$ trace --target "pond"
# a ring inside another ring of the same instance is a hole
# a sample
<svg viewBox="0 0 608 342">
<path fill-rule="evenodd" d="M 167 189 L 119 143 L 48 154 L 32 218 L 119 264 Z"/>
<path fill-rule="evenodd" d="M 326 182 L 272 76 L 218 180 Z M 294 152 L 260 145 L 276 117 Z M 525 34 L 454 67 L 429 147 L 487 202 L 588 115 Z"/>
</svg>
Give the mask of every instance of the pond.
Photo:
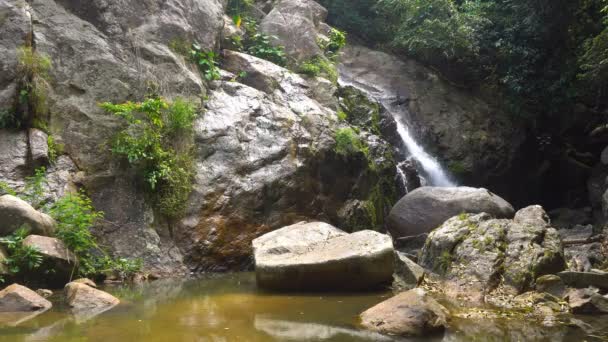
<svg viewBox="0 0 608 342">
<path fill-rule="evenodd" d="M 69 314 L 67 308 L 59 304 L 49 311 L 13 327 L 5 325 L 0 330 L 0 341 L 232 341 L 418 341 L 414 339 L 402 339 L 389 337 L 362 330 L 357 327 L 358 313 L 392 296 L 389 291 L 377 292 L 340 294 L 324 293 L 304 294 L 300 293 L 276 294 L 259 291 L 256 287 L 254 273 L 235 273 L 207 276 L 195 279 L 183 279 L 162 280 L 139 285 L 110 287 L 103 289 L 122 299 L 120 305 L 94 318 L 77 320 Z M 451 329 L 443 335 L 418 340 L 431 341 L 578 341 L 599 339 L 606 336 L 606 319 L 599 317 L 584 318 L 594 327 L 586 334 L 579 328 L 563 326 L 547 328 L 520 320 L 453 320 Z M 50 298 L 54 303 L 61 303 L 61 292 Z"/>
</svg>

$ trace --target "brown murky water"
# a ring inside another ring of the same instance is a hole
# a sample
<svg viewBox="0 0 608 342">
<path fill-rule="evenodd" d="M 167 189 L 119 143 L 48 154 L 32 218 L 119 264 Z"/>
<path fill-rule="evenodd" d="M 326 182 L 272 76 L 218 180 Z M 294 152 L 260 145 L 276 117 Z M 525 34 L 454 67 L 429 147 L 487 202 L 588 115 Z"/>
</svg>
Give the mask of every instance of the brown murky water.
<svg viewBox="0 0 608 342">
<path fill-rule="evenodd" d="M 0 341 L 189 341 L 336 341 L 416 341 L 383 336 L 362 330 L 357 327 L 357 317 L 359 313 L 389 297 L 389 292 L 341 294 L 272 294 L 256 290 L 254 275 L 249 272 L 204 277 L 199 279 L 158 281 L 138 286 L 105 288 L 122 299 L 122 304 L 94 318 L 78 321 L 67 313 L 66 308 L 58 304 L 50 311 L 15 326 L 6 325 L 0 328 Z M 596 340 L 606 329 L 608 318 L 587 318 L 590 324 L 586 333 L 579 328 L 565 327 L 545 328 L 523 321 L 486 321 L 454 320 L 452 329 L 442 336 L 427 337 L 421 340 L 428 341 L 570 341 Z M 58 294 L 53 302 L 60 302 L 62 297 Z"/>
</svg>

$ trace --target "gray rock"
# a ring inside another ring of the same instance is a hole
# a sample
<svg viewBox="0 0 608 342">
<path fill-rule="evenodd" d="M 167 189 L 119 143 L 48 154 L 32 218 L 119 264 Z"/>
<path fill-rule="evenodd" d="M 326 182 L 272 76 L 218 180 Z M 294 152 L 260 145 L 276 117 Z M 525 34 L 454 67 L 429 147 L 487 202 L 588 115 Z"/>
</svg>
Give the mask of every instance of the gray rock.
<svg viewBox="0 0 608 342">
<path fill-rule="evenodd" d="M 604 148 L 601 154 L 601 160 L 602 164 L 607 165 L 608 165 L 608 147 Z"/>
<path fill-rule="evenodd" d="M 56 222 L 49 216 L 43 213 L 37 211 L 30 205 L 26 202 L 18 198 L 11 195 L 0 196 L 0 235 L 8 235 L 20 228 L 23 227 L 35 234 L 48 235 L 52 235 L 55 229 Z"/>
<path fill-rule="evenodd" d="M 570 229 L 578 225 L 586 225 L 592 223 L 591 208 L 569 209 L 571 208 L 560 208 L 552 210 L 548 213 L 551 219 L 552 226 L 559 230 L 566 229 Z"/>
<path fill-rule="evenodd" d="M 411 289 L 417 287 L 421 280 L 424 276 L 426 272 L 423 268 L 410 259 L 402 252 L 396 251 L 395 254 L 395 272 L 394 277 L 393 288 L 404 289 Z"/>
<path fill-rule="evenodd" d="M 568 300 L 572 313 L 577 314 L 608 314 L 608 299 L 591 289 L 577 289 L 569 292 L 568 295 Z"/>
<path fill-rule="evenodd" d="M 483 301 L 483 296 L 499 288 L 509 293 L 519 294 L 533 287 L 534 281 L 538 276 L 559 272 L 565 268 L 561 243 L 557 232 L 547 224 L 545 212 L 538 205 L 519 210 L 514 220 L 494 219 L 487 214 L 461 215 L 451 218 L 438 228 L 430 233 L 419 260 L 420 265 L 443 276 L 447 280 L 446 291 L 449 295 L 466 297 L 473 302 Z"/>
<path fill-rule="evenodd" d="M 268 94 L 272 94 L 280 85 L 280 82 L 289 71 L 271 62 L 246 54 L 228 50 L 223 50 L 223 60 L 222 67 L 228 71 L 237 74 L 245 71 L 246 75 L 238 80 L 242 83 L 250 86 Z"/>
<path fill-rule="evenodd" d="M 0 312 L 22 312 L 41 311 L 45 311 L 51 308 L 53 304 L 28 288 L 17 284 L 13 284 L 0 291 Z"/>
<path fill-rule="evenodd" d="M 545 292 L 550 294 L 556 297 L 561 298 L 563 297 L 566 291 L 566 287 L 565 284 L 559 276 L 555 275 L 544 275 L 537 278 L 535 287 L 536 291 L 541 292 Z"/>
<path fill-rule="evenodd" d="M 327 14 L 327 10 L 313 0 L 280 0 L 262 21 L 260 27 L 263 32 L 273 37 L 273 43 L 284 47 L 287 55 L 297 62 L 300 62 L 318 55 L 322 55 L 322 52 L 317 42 L 318 31 L 318 27 L 321 21 L 325 20 Z"/>
<path fill-rule="evenodd" d="M 591 286 L 596 287 L 602 289 L 608 289 L 608 272 L 581 272 L 565 271 L 557 274 L 563 281 L 566 285 L 577 288 L 585 288 Z"/>
<path fill-rule="evenodd" d="M 0 61 L 0 112 L 4 111 L 13 112 L 17 105 L 18 85 L 18 48 L 26 45 L 28 34 L 30 34 L 31 18 L 30 6 L 26 2 L 16 1 L 2 1 L 0 4 L 0 12 L 5 20 L 0 20 L 0 32 L 4 33 L 0 36 L 0 54 L 2 57 Z M 5 152 L 0 146 L 0 168 L 4 165 L 2 159 Z M 2 140 L 2 132 L 0 132 L 0 144 Z"/>
<path fill-rule="evenodd" d="M 27 160 L 28 152 L 28 144 L 26 131 L 0 130 L 0 180 L 7 182 L 10 186 L 17 187 L 23 185 L 23 181 L 27 174 L 28 170 Z"/>
<path fill-rule="evenodd" d="M 34 167 L 45 165 L 49 162 L 48 150 L 48 135 L 44 132 L 38 129 L 30 128 L 28 132 L 29 138 L 29 143 L 30 153 Z"/>
<path fill-rule="evenodd" d="M 603 248 L 601 242 L 594 242 L 592 243 L 572 245 L 565 247 L 564 252 L 568 265 L 568 269 L 572 271 L 583 272 L 588 272 L 594 267 L 602 265 L 606 259 L 602 250 Z"/>
<path fill-rule="evenodd" d="M 330 226 L 319 223 L 299 224 L 283 228 L 263 236 L 253 241 L 257 285 L 263 288 L 279 290 L 303 290 L 366 289 L 375 288 L 391 281 L 394 268 L 394 253 L 390 237 L 373 231 L 362 231 L 351 234 L 346 234 Z"/>
<path fill-rule="evenodd" d="M 428 295 L 423 289 L 417 288 L 397 295 L 367 310 L 361 314 L 361 323 L 364 328 L 386 334 L 402 336 L 427 336 L 434 333 L 439 333 L 445 330 L 447 326 L 447 321 L 449 314 L 448 310 Z"/>
<path fill-rule="evenodd" d="M 577 225 L 569 229 L 561 229 L 558 231 L 565 244 L 572 241 L 583 241 L 588 239 L 593 236 L 593 226 L 591 225 L 581 226 L 583 225 Z"/>
<path fill-rule="evenodd" d="M 388 219 L 388 228 L 394 238 L 416 235 L 427 233 L 436 228 L 449 218 L 462 213 L 487 213 L 498 218 L 511 218 L 514 213 L 513 207 L 503 199 L 485 189 L 479 189 L 464 187 L 451 188 L 429 187 L 423 187 L 410 192 L 400 200 L 392 209 Z"/>
<path fill-rule="evenodd" d="M 51 271 L 44 274 L 37 270 L 31 272 L 31 277 L 42 283 L 54 286 L 60 286 L 68 282 L 77 269 L 78 265 L 78 259 L 65 245 L 61 240 L 54 238 L 36 235 L 30 235 L 23 240 L 23 245 L 37 249 L 43 257 L 43 263 L 39 269 Z"/>
</svg>

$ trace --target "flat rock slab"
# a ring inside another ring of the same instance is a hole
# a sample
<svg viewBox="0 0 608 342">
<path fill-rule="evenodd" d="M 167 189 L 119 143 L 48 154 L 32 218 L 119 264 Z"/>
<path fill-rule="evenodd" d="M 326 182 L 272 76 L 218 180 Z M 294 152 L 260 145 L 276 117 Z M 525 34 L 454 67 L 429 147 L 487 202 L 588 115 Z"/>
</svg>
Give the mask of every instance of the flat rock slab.
<svg viewBox="0 0 608 342">
<path fill-rule="evenodd" d="M 403 292 L 363 312 L 360 317 L 362 326 L 367 329 L 385 334 L 404 336 L 426 336 L 429 334 L 442 332 L 447 327 L 447 318 L 449 314 L 448 310 L 428 295 L 423 289 L 418 288 L 405 292 Z"/>
<path fill-rule="evenodd" d="M 277 290 L 357 290 L 374 288 L 391 282 L 394 269 L 394 250 L 389 236 L 372 231 L 361 231 L 350 235 L 328 225 L 317 223 L 308 223 L 287 227 L 263 236 L 253 241 L 256 269 L 257 284 L 262 288 Z"/>
<path fill-rule="evenodd" d="M 564 271 L 557 274 L 563 281 L 566 285 L 577 288 L 586 288 L 592 286 L 602 289 L 608 289 L 608 273 L 602 272 L 603 273 L 595 272 L 582 272 L 568 271 Z"/>
</svg>

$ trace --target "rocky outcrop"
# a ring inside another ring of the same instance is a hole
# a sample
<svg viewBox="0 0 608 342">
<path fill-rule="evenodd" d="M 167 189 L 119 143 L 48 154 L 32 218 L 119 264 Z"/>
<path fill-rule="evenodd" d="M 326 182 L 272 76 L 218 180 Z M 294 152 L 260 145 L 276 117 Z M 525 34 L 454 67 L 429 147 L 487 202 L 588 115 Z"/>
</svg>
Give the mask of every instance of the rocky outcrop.
<svg viewBox="0 0 608 342">
<path fill-rule="evenodd" d="M 577 288 L 596 287 L 604 290 L 608 290 L 608 272 L 598 271 L 600 270 L 596 270 L 592 272 L 586 272 L 564 271 L 557 274 L 562 280 L 566 285 Z"/>
<path fill-rule="evenodd" d="M 360 290 L 378 287 L 391 281 L 394 268 L 393 249 L 390 237 L 373 231 L 364 231 L 348 234 L 323 223 L 311 223 L 307 224 L 298 224 L 280 229 L 254 240 L 253 244 L 257 285 L 263 288 L 278 290 Z"/>
<path fill-rule="evenodd" d="M 55 230 L 56 223 L 51 217 L 36 210 L 26 202 L 12 195 L 5 195 L 0 197 L 0 223 L 0 235 L 8 235 L 18 229 L 23 227 L 35 234 L 47 235 L 52 235 Z"/>
<path fill-rule="evenodd" d="M 254 85 L 257 89 L 238 82 L 218 81 L 213 83 L 206 106 L 206 113 L 195 121 L 196 163 L 197 171 L 194 188 L 186 216 L 173 230 L 179 245 L 186 255 L 186 262 L 196 270 L 222 270 L 247 267 L 252 263 L 251 241 L 260 235 L 299 221 L 316 219 L 332 223 L 347 230 L 382 229 L 383 220 L 394 200 L 393 195 L 396 172 L 390 145 L 373 134 L 362 132 L 357 136 L 369 149 L 369 153 L 336 154 L 335 132 L 347 126 L 340 124 L 334 110 L 323 105 L 308 80 L 266 61 L 238 53 L 226 51 L 227 67 L 235 71 L 242 66 L 251 74 L 251 79 L 245 77 L 244 82 Z"/>
<path fill-rule="evenodd" d="M 573 314 L 608 314 L 608 298 L 599 294 L 596 290 L 588 289 L 576 289 L 578 290 L 573 290 L 568 293 L 568 302 Z"/>
<path fill-rule="evenodd" d="M 65 245 L 61 240 L 49 237 L 34 235 L 30 235 L 23 240 L 23 246 L 25 246 L 37 249 L 43 258 L 43 263 L 40 267 L 40 270 L 48 270 L 43 275 L 37 270 L 32 272 L 31 276 L 33 280 L 54 286 L 61 286 L 68 282 L 76 272 L 78 265 L 78 259 Z"/>
<path fill-rule="evenodd" d="M 487 190 L 465 187 L 450 188 L 434 187 L 423 187 L 409 193 L 396 203 L 390 213 L 387 226 L 393 238 L 418 235 L 423 233 L 427 233 L 436 228 L 449 218 L 462 213 L 487 213 L 498 218 L 511 218 L 514 214 L 513 207 L 503 199 Z"/>
<path fill-rule="evenodd" d="M 0 291 L 0 312 L 21 312 L 42 311 L 46 311 L 52 307 L 52 303 L 42 297 L 35 292 L 25 287 L 18 284 L 13 284 Z"/>
<path fill-rule="evenodd" d="M 451 218 L 438 228 L 430 233 L 419 260 L 420 265 L 442 275 L 446 280 L 446 293 L 455 297 L 460 297 L 476 302 L 482 302 L 484 296 L 496 290 L 509 294 L 518 294 L 534 287 L 534 282 L 537 277 L 562 271 L 565 267 L 562 245 L 556 230 L 550 227 L 546 214 L 538 205 L 519 210 L 513 220 L 495 219 L 485 213 L 474 215 L 461 215 Z"/>
<path fill-rule="evenodd" d="M 47 165 L 49 161 L 48 135 L 42 131 L 38 129 L 33 128 L 28 130 L 29 138 L 29 145 L 32 162 L 32 166 L 37 167 Z"/>
<path fill-rule="evenodd" d="M 301 62 L 316 56 L 323 54 L 317 42 L 320 23 L 324 21 L 327 16 L 327 10 L 313 0 L 280 0 L 266 16 L 262 20 L 260 28 L 263 32 L 273 37 L 274 44 L 285 47 L 286 54 L 297 62 Z"/>
<path fill-rule="evenodd" d="M 414 133 L 416 140 L 421 141 L 431 155 L 439 156 L 442 163 L 463 183 L 493 188 L 501 193 L 510 193 L 512 182 L 499 182 L 507 177 L 514 164 L 518 151 L 524 140 L 520 127 L 511 118 L 466 90 L 456 87 L 443 79 L 436 73 L 414 61 L 355 45 L 345 47 L 341 55 L 340 73 L 343 82 L 354 84 L 368 91 L 381 101 L 383 105 L 392 112 L 398 113 L 403 121 L 409 123 L 409 130 Z"/>
<path fill-rule="evenodd" d="M 410 289 L 414 288 L 418 286 L 423 278 L 426 272 L 423 268 L 410 259 L 403 253 L 399 251 L 395 251 L 395 269 L 393 287 L 395 289 Z"/>
<path fill-rule="evenodd" d="M 75 314 L 82 314 L 92 312 L 99 313 L 110 309 L 120 303 L 119 299 L 103 291 L 96 289 L 81 282 L 70 282 L 65 287 L 67 303 Z"/>
<path fill-rule="evenodd" d="M 434 333 L 440 333 L 446 329 L 449 312 L 448 310 L 432 298 L 422 289 L 415 289 L 401 293 L 367 310 L 361 314 L 361 323 L 364 328 L 386 334 L 401 336 L 427 336 Z"/>
<path fill-rule="evenodd" d="M 14 187 L 17 185 L 22 185 L 28 171 L 28 145 L 26 132 L 20 131 L 4 130 L 0 130 L 0 154 L 0 180 L 7 183 L 9 186 Z"/>
</svg>

